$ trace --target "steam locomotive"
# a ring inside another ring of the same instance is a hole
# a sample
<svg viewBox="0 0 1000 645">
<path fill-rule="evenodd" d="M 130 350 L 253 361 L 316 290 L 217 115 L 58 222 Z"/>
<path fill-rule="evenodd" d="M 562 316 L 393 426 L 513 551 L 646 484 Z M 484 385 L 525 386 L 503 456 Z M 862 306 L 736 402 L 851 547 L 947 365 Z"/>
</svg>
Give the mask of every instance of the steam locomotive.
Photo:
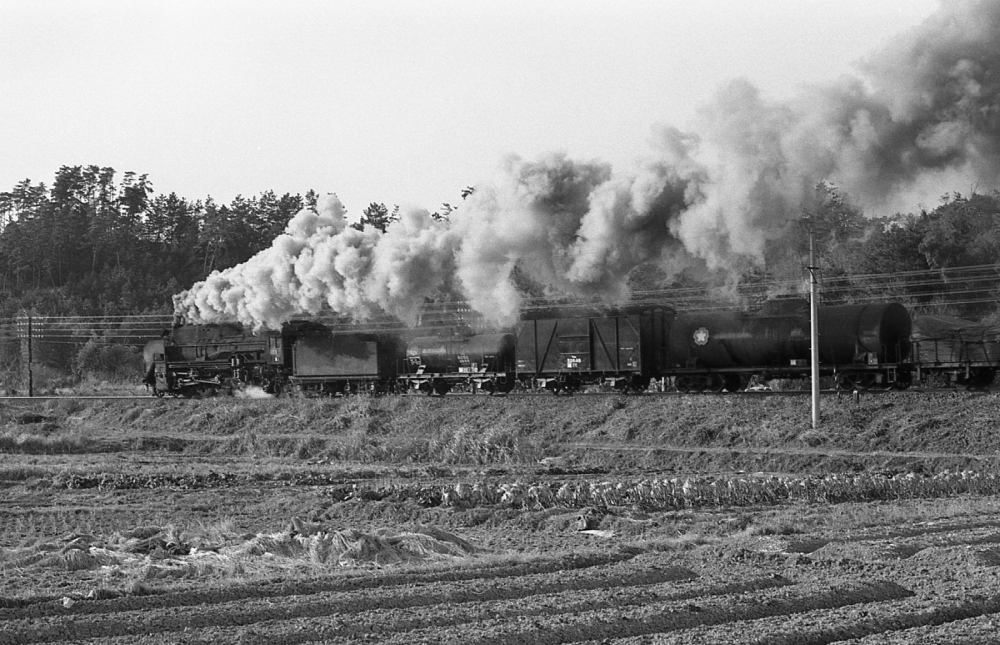
<svg viewBox="0 0 1000 645">
<path fill-rule="evenodd" d="M 179 325 L 145 346 L 146 383 L 155 395 L 204 396 L 254 385 L 269 393 L 290 392 L 326 394 L 422 392 L 441 395 L 456 389 L 505 394 L 519 388 L 548 390 L 560 395 L 598 384 L 624 392 L 646 390 L 651 382 L 669 383 L 681 392 L 736 392 L 752 382 L 780 378 L 802 378 L 810 376 L 810 322 L 808 301 L 796 298 L 769 300 L 757 311 L 709 311 L 680 313 L 671 307 L 634 305 L 615 309 L 564 307 L 526 312 L 514 329 L 484 332 L 458 328 L 447 333 L 363 331 L 311 321 L 291 321 L 280 330 L 257 333 L 235 324 Z M 843 389 L 904 388 L 935 373 L 976 388 L 990 384 L 1000 363 L 1000 342 L 991 350 L 971 351 L 963 338 L 915 332 L 912 318 L 906 308 L 897 303 L 818 307 L 820 373 Z"/>
</svg>

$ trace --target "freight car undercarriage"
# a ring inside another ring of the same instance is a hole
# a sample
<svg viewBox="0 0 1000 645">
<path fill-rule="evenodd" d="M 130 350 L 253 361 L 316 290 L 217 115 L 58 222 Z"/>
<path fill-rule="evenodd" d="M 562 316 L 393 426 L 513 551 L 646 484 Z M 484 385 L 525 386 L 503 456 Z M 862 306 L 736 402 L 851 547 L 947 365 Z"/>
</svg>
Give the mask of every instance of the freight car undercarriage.
<svg viewBox="0 0 1000 645">
<path fill-rule="evenodd" d="M 745 390 L 754 382 L 761 384 L 767 381 L 778 379 L 811 379 L 810 367 L 777 367 L 772 369 L 753 368 L 722 370 L 677 369 L 669 372 L 668 377 L 672 378 L 674 386 L 679 392 L 735 392 Z M 822 366 L 819 376 L 835 378 L 836 389 L 846 391 L 878 389 L 908 389 L 912 382 L 912 372 L 909 365 L 888 365 L 870 366 L 852 365 L 848 366 Z"/>
<path fill-rule="evenodd" d="M 430 395 L 442 396 L 454 390 L 475 393 L 480 392 L 490 394 L 507 394 L 515 389 L 516 379 L 512 373 L 500 373 L 483 370 L 454 373 L 425 372 L 418 369 L 417 373 L 400 376 L 401 390 L 408 391 L 417 391 Z"/>
<path fill-rule="evenodd" d="M 623 393 L 646 391 L 651 381 L 650 377 L 635 373 L 585 374 L 569 372 L 530 377 L 522 377 L 519 382 L 522 389 L 538 391 L 545 390 L 557 395 L 578 392 L 589 386 L 603 387 Z"/>
</svg>

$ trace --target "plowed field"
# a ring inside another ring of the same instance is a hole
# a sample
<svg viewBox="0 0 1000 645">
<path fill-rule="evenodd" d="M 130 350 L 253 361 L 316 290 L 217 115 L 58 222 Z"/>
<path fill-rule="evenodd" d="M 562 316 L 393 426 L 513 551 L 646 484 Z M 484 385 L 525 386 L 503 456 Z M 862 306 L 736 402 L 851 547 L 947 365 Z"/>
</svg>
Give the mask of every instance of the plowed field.
<svg viewBox="0 0 1000 645">
<path fill-rule="evenodd" d="M 1000 504 L 996 497 L 995 396 L 937 398 L 915 411 L 914 399 L 880 399 L 841 409 L 829 402 L 826 431 L 818 435 L 795 417 L 795 405 L 808 411 L 808 402 L 743 403 L 698 397 L 665 401 L 636 399 L 529 402 L 263 402 L 244 407 L 233 401 L 19 405 L 2 409 L 0 484 L 0 643 L 760 643 L 995 643 L 1000 632 Z M 514 419 L 526 430 L 506 434 Z"/>
</svg>

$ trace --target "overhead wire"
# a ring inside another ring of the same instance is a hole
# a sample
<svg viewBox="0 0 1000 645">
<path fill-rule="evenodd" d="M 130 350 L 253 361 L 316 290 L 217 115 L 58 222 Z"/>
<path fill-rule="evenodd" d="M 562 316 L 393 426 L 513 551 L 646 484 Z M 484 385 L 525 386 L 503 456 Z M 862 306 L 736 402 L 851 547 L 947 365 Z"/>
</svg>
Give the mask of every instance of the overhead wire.
<svg viewBox="0 0 1000 645">
<path fill-rule="evenodd" d="M 828 300 L 847 300 L 859 304 L 886 301 L 888 291 L 899 291 L 897 298 L 905 299 L 912 307 L 931 307 L 980 305 L 998 302 L 1000 264 L 979 265 L 902 271 L 828 275 L 820 273 L 820 296 Z M 165 314 L 140 314 L 136 315 L 98 315 L 78 316 L 32 315 L 0 320 L 0 341 L 24 339 L 30 322 L 32 339 L 53 343 L 82 344 L 87 342 L 142 341 L 156 338 L 174 323 L 174 316 Z M 645 306 L 660 305 L 697 310 L 731 309 L 739 300 L 748 305 L 778 294 L 806 296 L 803 279 L 769 279 L 722 287 L 698 286 L 678 286 L 634 291 L 628 302 L 619 306 Z M 449 329 L 459 325 L 487 327 L 484 317 L 463 300 L 428 304 L 423 308 L 420 329 L 430 331 Z M 396 317 L 384 314 L 360 321 L 333 314 L 312 317 L 335 333 L 358 332 L 399 331 L 409 327 Z M 525 297 L 521 312 L 527 313 L 562 307 L 602 307 L 606 304 L 583 296 L 554 296 Z"/>
</svg>

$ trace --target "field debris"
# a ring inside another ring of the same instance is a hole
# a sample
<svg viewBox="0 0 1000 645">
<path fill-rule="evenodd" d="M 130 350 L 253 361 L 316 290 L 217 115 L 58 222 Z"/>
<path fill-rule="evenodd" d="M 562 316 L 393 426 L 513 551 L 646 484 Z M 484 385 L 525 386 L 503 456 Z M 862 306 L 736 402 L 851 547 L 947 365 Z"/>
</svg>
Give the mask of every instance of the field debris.
<svg viewBox="0 0 1000 645">
<path fill-rule="evenodd" d="M 52 569 L 70 571 L 93 570 L 110 579 L 134 578 L 140 580 L 176 578 L 194 578 L 207 575 L 305 566 L 360 567 L 380 567 L 436 560 L 466 558 L 476 553 L 477 549 L 464 539 L 441 529 L 425 526 L 409 531 L 378 530 L 368 533 L 350 528 L 339 530 L 294 518 L 286 531 L 251 536 L 231 534 L 201 535 L 194 533 L 179 533 L 171 527 L 160 529 L 143 528 L 123 534 L 117 533 L 106 539 L 94 536 L 70 535 L 58 541 L 17 548 L 0 549 L 0 572 L 8 570 Z"/>
</svg>

